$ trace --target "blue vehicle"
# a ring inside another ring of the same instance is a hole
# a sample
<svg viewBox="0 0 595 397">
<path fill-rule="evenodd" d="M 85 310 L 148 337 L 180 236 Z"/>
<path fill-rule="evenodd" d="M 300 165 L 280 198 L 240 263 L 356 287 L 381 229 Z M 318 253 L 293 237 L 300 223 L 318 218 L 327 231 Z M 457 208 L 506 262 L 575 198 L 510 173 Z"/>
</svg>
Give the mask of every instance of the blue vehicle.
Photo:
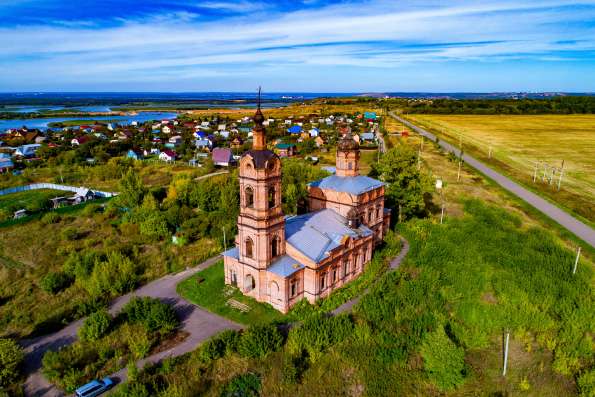
<svg viewBox="0 0 595 397">
<path fill-rule="evenodd" d="M 109 390 L 115 383 L 108 377 L 101 380 L 94 380 L 76 389 L 75 394 L 78 397 L 94 397 L 99 395 Z"/>
</svg>

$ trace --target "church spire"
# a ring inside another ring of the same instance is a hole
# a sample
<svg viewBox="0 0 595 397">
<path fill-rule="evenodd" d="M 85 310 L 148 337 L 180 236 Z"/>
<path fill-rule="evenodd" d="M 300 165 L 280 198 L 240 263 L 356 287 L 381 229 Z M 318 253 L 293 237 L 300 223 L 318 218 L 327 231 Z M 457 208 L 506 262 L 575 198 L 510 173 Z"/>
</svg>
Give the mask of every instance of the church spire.
<svg viewBox="0 0 595 397">
<path fill-rule="evenodd" d="M 264 120 L 264 116 L 261 110 L 261 89 L 259 86 L 258 93 L 257 106 L 257 110 L 253 119 L 255 124 L 253 130 L 253 150 L 266 150 L 266 132 L 263 124 Z"/>
</svg>

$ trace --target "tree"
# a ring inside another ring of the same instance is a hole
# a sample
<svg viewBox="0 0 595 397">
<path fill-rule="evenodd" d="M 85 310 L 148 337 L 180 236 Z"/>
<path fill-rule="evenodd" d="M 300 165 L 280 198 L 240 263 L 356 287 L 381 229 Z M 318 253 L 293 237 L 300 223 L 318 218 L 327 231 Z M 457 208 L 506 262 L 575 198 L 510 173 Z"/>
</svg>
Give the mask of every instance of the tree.
<svg viewBox="0 0 595 397">
<path fill-rule="evenodd" d="M 464 381 L 464 372 L 465 368 L 464 355 L 464 349 L 455 345 L 446 334 L 443 327 L 439 327 L 436 331 L 426 334 L 422 344 L 421 351 L 424 363 L 424 368 L 429 377 L 436 385 L 440 390 L 445 391 L 453 389 Z"/>
<path fill-rule="evenodd" d="M 20 369 L 24 356 L 22 349 L 14 340 L 5 338 L 0 338 L 0 386 L 6 386 L 15 380 L 20 374 Z"/>
<path fill-rule="evenodd" d="M 143 220 L 140 224 L 140 233 L 145 236 L 149 237 L 153 239 L 161 239 L 167 237 L 169 233 L 168 225 L 164 215 L 158 211 L 154 211 L 147 213 Z"/>
<path fill-rule="evenodd" d="M 107 312 L 108 311 L 104 309 L 91 314 L 86 318 L 78 332 L 80 339 L 86 341 L 93 341 L 97 340 L 107 333 L 109 329 L 112 319 L 111 315 Z"/>
<path fill-rule="evenodd" d="M 282 336 L 274 325 L 270 324 L 271 325 L 260 325 L 251 327 L 242 337 L 240 341 L 238 350 L 240 354 L 246 357 L 251 357 L 255 358 L 268 356 L 266 355 L 277 350 L 281 347 L 283 340 Z"/>
<path fill-rule="evenodd" d="M 123 176 L 119 184 L 119 193 L 117 197 L 117 201 L 121 206 L 132 209 L 138 206 L 142 203 L 145 192 L 145 187 L 138 173 L 131 168 Z"/>
<path fill-rule="evenodd" d="M 394 208 L 396 211 L 401 206 L 401 215 L 404 219 L 416 216 L 424 216 L 426 212 L 426 196 L 431 192 L 432 184 L 430 177 L 417 168 L 418 159 L 417 155 L 413 149 L 406 145 L 399 145 L 394 148 L 387 151 L 378 163 L 372 165 L 371 176 L 378 177 L 387 184 L 385 194 L 387 201 L 387 206 Z"/>
</svg>

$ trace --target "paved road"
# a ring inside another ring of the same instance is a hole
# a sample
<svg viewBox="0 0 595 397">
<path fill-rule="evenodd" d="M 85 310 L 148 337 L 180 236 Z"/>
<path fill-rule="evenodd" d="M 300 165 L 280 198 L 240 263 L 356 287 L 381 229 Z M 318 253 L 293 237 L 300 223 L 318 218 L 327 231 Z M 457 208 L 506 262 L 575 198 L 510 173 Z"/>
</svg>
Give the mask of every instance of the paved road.
<svg viewBox="0 0 595 397">
<path fill-rule="evenodd" d="M 401 237 L 402 248 L 398 255 L 390 261 L 389 266 L 392 271 L 398 268 L 408 253 L 409 249 L 409 242 L 405 238 Z M 343 313 L 351 310 L 360 300 L 368 291 L 368 288 L 364 293 L 356 297 L 340 306 L 336 309 L 332 311 L 332 314 L 335 315 Z"/>
<path fill-rule="evenodd" d="M 535 194 L 472 157 L 463 153 L 463 160 L 468 164 L 493 180 L 501 186 L 558 223 L 572 233 L 593 247 L 595 247 L 595 230 L 569 214 Z M 438 138 L 433 134 L 405 120 L 391 112 L 390 115 L 397 120 L 403 123 L 418 133 L 434 141 Z M 441 139 L 438 142 L 441 147 L 448 151 L 460 156 L 460 149 Z"/>
<path fill-rule="evenodd" d="M 212 265 L 222 257 L 218 256 L 206 261 L 195 267 L 176 274 L 166 276 L 150 283 L 129 294 L 123 296 L 113 301 L 109 310 L 114 316 L 134 296 L 148 296 L 158 298 L 173 305 L 182 322 L 182 330 L 188 332 L 189 336 L 181 343 L 166 351 L 161 352 L 137 362 L 137 366 L 142 367 L 146 362 L 154 363 L 171 356 L 178 356 L 195 349 L 198 344 L 216 334 L 227 329 L 240 329 L 241 326 L 217 315 L 213 314 L 182 299 L 176 292 L 176 285 L 191 275 Z M 47 350 L 55 350 L 63 346 L 73 343 L 77 338 L 77 332 L 83 321 L 82 319 L 72 323 L 56 333 L 23 342 L 26 354 L 25 363 L 25 368 L 28 375 L 24 387 L 26 396 L 64 396 L 63 392 L 54 387 L 42 376 L 40 368 L 43 355 Z M 125 368 L 112 376 L 122 381 L 126 376 Z"/>
</svg>

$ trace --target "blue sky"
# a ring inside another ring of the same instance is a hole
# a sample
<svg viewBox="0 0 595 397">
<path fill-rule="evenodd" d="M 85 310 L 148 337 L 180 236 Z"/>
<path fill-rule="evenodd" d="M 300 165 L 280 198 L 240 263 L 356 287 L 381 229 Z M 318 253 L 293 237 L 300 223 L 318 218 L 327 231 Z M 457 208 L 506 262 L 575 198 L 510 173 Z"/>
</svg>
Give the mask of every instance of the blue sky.
<svg viewBox="0 0 595 397">
<path fill-rule="evenodd" d="M 595 1 L 509 1 L 479 0 L 475 1 L 323 0 L 206 0 L 149 0 L 137 1 L 115 0 L 0 0 L 0 91 L 252 91 L 260 84 L 268 91 L 349 92 L 427 91 L 431 92 L 540 91 L 595 92 Z"/>
</svg>

